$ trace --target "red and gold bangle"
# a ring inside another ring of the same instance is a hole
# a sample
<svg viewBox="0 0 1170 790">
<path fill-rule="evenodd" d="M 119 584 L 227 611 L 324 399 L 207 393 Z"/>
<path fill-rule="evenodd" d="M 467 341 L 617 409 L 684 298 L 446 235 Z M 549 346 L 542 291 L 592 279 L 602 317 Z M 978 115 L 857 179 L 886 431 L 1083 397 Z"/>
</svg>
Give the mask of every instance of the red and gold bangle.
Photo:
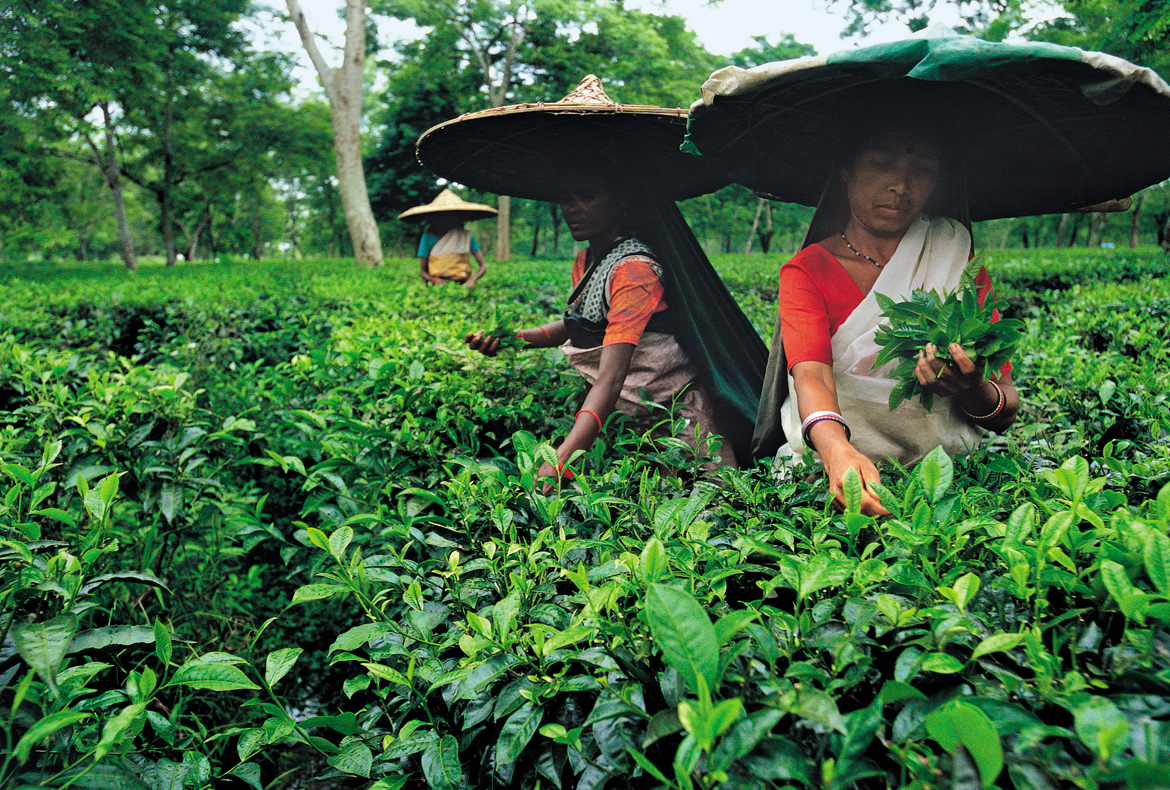
<svg viewBox="0 0 1170 790">
<path fill-rule="evenodd" d="M 594 412 L 588 409 L 580 409 L 575 415 L 575 420 L 583 413 L 592 416 L 597 422 L 599 434 L 603 432 L 604 428 L 603 422 L 599 416 Z"/>
<path fill-rule="evenodd" d="M 964 414 L 969 418 L 976 421 L 982 421 L 994 418 L 1001 413 L 1006 403 L 1006 396 L 1002 388 L 996 381 L 988 379 L 989 383 L 997 390 L 998 397 L 996 406 L 990 413 L 981 416 L 973 414 L 961 407 Z"/>
</svg>

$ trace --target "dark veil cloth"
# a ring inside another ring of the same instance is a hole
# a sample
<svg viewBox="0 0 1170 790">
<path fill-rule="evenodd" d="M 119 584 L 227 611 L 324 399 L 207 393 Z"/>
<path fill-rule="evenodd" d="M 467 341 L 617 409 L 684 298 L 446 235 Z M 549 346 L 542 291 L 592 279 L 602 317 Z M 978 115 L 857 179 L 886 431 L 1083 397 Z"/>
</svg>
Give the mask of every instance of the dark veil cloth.
<svg viewBox="0 0 1170 790">
<path fill-rule="evenodd" d="M 696 367 L 701 381 L 719 407 L 720 425 L 741 466 L 750 463 L 752 426 L 755 421 L 768 353 L 763 342 L 711 264 L 675 202 L 659 198 L 639 204 L 636 225 L 637 237 L 649 246 L 666 267 L 665 294 L 671 331 Z"/>
</svg>

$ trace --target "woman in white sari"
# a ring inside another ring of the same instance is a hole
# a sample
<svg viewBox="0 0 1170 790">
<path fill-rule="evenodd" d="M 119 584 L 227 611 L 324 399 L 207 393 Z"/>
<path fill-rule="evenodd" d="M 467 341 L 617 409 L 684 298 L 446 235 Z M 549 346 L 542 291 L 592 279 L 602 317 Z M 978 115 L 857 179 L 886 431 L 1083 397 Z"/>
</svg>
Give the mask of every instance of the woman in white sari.
<svg viewBox="0 0 1170 790">
<path fill-rule="evenodd" d="M 880 481 L 876 464 L 888 458 L 909 465 L 940 444 L 951 454 L 975 446 L 983 430 L 1002 431 L 1014 421 L 1019 407 L 1019 395 L 1012 382 L 1010 363 L 985 381 L 965 352 L 955 344 L 948 350 L 954 362 L 946 365 L 930 344 L 921 351 L 915 373 L 924 388 L 942 398 L 929 413 L 917 400 L 905 401 L 891 413 L 887 406 L 894 380 L 889 377 L 895 362 L 873 371 L 872 364 L 879 349 L 872 340 L 881 316 L 875 292 L 903 301 L 916 289 L 955 289 L 971 257 L 971 233 L 961 221 L 927 213 L 940 182 L 940 170 L 944 157 L 927 136 L 896 125 L 861 140 L 840 168 L 810 228 L 805 247 L 781 269 L 780 325 L 789 377 L 789 393 L 779 411 L 787 444 L 780 448 L 781 455 L 799 456 L 807 449 L 815 450 L 825 468 L 831 493 L 840 505 L 845 473 L 856 468 L 865 484 L 861 511 L 875 516 L 887 513 L 867 484 Z M 991 288 L 985 270 L 975 279 L 982 298 Z"/>
</svg>

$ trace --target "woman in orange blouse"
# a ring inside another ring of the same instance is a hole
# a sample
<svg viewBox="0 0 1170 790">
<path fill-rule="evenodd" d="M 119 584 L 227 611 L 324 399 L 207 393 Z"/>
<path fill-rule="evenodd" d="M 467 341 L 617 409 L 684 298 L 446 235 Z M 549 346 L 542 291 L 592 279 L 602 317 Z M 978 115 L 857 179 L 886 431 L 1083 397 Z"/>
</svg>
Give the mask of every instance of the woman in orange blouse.
<svg viewBox="0 0 1170 790">
<path fill-rule="evenodd" d="M 590 245 L 575 258 L 572 274 L 573 291 L 564 317 L 547 325 L 520 330 L 520 336 L 531 348 L 561 347 L 571 364 L 589 380 L 589 390 L 566 439 L 557 447 L 559 466 L 543 465 L 541 475 L 564 477 L 572 475 L 567 466 L 575 452 L 588 450 L 615 409 L 640 419 L 653 416 L 642 402 L 644 392 L 660 405 L 677 406 L 680 415 L 689 419 L 688 428 L 678 437 L 701 451 L 709 433 L 722 433 L 716 424 L 713 407 L 690 361 L 665 323 L 668 306 L 664 298 L 663 266 L 648 247 L 636 239 L 629 225 L 631 192 L 619 188 L 617 178 L 598 173 L 573 177 L 560 208 L 574 239 Z M 466 336 L 469 347 L 490 356 L 497 352 L 500 341 L 479 331 Z M 720 463 L 734 465 L 734 455 L 725 443 L 719 449 Z M 696 443 L 696 424 L 701 438 Z"/>
</svg>

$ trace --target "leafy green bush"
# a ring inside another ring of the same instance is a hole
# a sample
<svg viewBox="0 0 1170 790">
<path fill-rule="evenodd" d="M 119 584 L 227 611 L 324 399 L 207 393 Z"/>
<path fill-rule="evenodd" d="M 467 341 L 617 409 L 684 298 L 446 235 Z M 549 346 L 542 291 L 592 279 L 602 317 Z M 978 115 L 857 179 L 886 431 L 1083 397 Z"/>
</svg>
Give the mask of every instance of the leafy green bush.
<svg viewBox="0 0 1170 790">
<path fill-rule="evenodd" d="M 1170 295 L 1161 281 L 1107 283 L 1108 271 L 1153 272 L 1165 262 L 1158 254 L 1060 252 L 1067 272 L 1099 271 L 1060 291 L 1028 290 L 1004 312 L 1028 325 L 1013 362 L 1024 405 L 1016 427 L 955 460 L 936 454 L 912 470 L 882 469 L 887 519 L 862 517 L 851 480 L 844 514 L 831 511 L 810 467 L 779 478 L 767 467 L 707 472 L 680 442 L 654 441 L 617 423 L 583 461 L 577 479 L 550 497 L 536 492 L 535 472 L 574 411 L 581 385 L 555 351 L 510 351 L 492 360 L 468 351 L 460 338 L 506 314 L 523 326 L 559 313 L 568 265 L 520 261 L 497 265 L 475 291 L 422 287 L 409 260 L 366 271 L 345 262 L 195 265 L 125 274 L 93 266 L 7 270 L 0 312 L 0 470 L 8 481 L 1 519 L 5 647 L 0 705 L 8 753 L 2 782 L 163 787 L 273 786 L 287 770 L 324 782 L 403 786 L 613 787 L 1155 787 L 1169 764 L 1168 565 L 1167 353 L 1160 337 Z M 727 280 L 763 334 L 771 335 L 777 267 L 735 257 Z M 1001 298 L 1034 285 L 988 256 Z M 77 639 L 110 641 L 69 654 Z"/>
</svg>

